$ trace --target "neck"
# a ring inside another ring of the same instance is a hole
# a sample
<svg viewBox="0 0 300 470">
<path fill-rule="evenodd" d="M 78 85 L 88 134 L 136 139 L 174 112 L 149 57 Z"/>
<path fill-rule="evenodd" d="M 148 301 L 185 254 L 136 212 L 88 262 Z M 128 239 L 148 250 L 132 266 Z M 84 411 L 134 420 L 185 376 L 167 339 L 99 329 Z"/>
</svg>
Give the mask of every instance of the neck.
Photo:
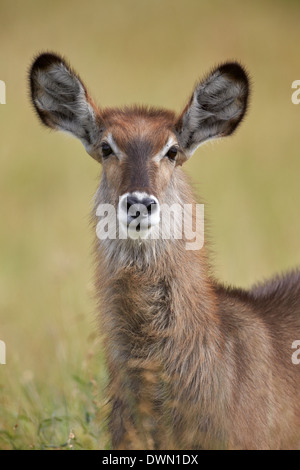
<svg viewBox="0 0 300 470">
<path fill-rule="evenodd" d="M 111 371 L 111 386 L 118 396 L 118 390 L 138 390 L 139 400 L 146 403 L 153 419 L 156 406 L 144 392 L 157 397 L 158 387 L 168 390 L 169 400 L 180 403 L 176 416 L 179 420 L 178 429 L 186 425 L 188 435 L 189 423 L 202 411 L 204 425 L 213 427 L 211 403 L 216 406 L 220 392 L 218 382 L 223 369 L 217 361 L 222 343 L 214 285 L 208 274 L 209 270 L 204 247 L 198 251 L 186 251 L 185 240 L 146 240 L 145 241 L 129 240 L 108 240 L 104 243 L 97 240 L 96 251 L 98 266 L 96 286 L 101 302 L 101 329 L 106 337 L 106 348 L 109 366 Z M 199 388 L 194 384 L 198 384 L 203 395 L 201 400 L 196 400 Z M 192 434 L 187 441 L 187 446 L 194 445 Z M 166 398 L 164 393 L 158 398 L 163 402 Z M 168 414 L 168 409 L 162 405 L 163 412 Z M 159 415 L 162 411 L 155 411 Z"/>
<path fill-rule="evenodd" d="M 209 270 L 204 247 L 199 250 L 188 250 L 186 239 L 165 239 L 161 238 L 156 239 L 136 240 L 109 239 L 97 241 L 96 250 L 98 264 L 99 268 L 98 273 L 97 286 L 102 296 L 111 306 L 111 312 L 119 312 L 121 321 L 135 322 L 137 317 L 141 321 L 148 323 L 152 321 L 154 317 L 168 325 L 171 320 L 175 328 L 177 323 L 185 325 L 184 330 L 197 321 L 201 324 L 207 323 L 210 317 L 215 317 L 215 297 L 212 282 L 208 274 Z M 187 204 L 195 206 L 196 202 L 185 176 L 179 168 L 176 174 L 164 194 L 164 201 L 169 201 L 169 207 L 176 203 L 182 207 Z M 108 201 L 105 181 L 103 178 L 96 199 L 96 205 Z"/>
<path fill-rule="evenodd" d="M 141 337 L 141 328 L 150 335 L 156 330 L 165 334 L 168 327 L 179 336 L 196 327 L 205 329 L 209 324 L 215 325 L 215 301 L 214 288 L 208 273 L 208 267 L 204 248 L 199 252 L 185 250 L 185 240 L 147 240 L 140 243 L 135 240 L 109 240 L 109 244 L 101 244 L 97 246 L 98 271 L 97 276 L 97 289 L 110 316 L 115 318 L 115 325 L 120 328 L 126 324 L 132 333 L 136 331 L 136 336 Z"/>
</svg>

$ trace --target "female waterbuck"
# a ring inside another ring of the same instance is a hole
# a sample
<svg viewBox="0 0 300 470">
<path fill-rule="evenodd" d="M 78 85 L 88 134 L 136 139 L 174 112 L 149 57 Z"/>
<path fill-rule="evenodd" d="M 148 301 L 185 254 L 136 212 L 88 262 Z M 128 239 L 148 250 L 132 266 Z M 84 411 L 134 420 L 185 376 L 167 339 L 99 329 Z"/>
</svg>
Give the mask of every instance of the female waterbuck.
<svg viewBox="0 0 300 470">
<path fill-rule="evenodd" d="M 216 68 L 197 85 L 186 107 L 179 116 L 170 111 L 135 106 L 121 109 L 99 109 L 92 100 L 81 80 L 61 57 L 47 53 L 39 56 L 32 65 L 30 76 L 32 102 L 42 122 L 51 128 L 68 132 L 80 139 L 90 155 L 103 165 L 101 180 L 97 193 L 94 216 L 95 228 L 102 220 L 116 229 L 96 238 L 97 275 L 96 282 L 101 330 L 104 334 L 110 381 L 108 390 L 111 406 L 109 422 L 113 447 L 121 449 L 143 448 L 152 449 L 266 449 L 297 448 L 300 444 L 300 402 L 298 395 L 300 367 L 292 363 L 292 343 L 300 337 L 300 274 L 296 272 L 257 286 L 249 291 L 221 286 L 211 275 L 204 246 L 197 250 L 187 248 L 187 235 L 177 236 L 169 229 L 169 236 L 163 236 L 163 229 L 170 228 L 172 218 L 164 217 L 168 207 L 174 207 L 172 224 L 183 225 L 181 214 L 187 206 L 196 209 L 196 202 L 189 184 L 180 167 L 189 158 L 199 145 L 209 140 L 232 134 L 243 118 L 247 107 L 249 86 L 246 72 L 237 62 L 226 63 Z M 192 219 L 193 227 L 198 227 L 194 209 Z"/>
</svg>

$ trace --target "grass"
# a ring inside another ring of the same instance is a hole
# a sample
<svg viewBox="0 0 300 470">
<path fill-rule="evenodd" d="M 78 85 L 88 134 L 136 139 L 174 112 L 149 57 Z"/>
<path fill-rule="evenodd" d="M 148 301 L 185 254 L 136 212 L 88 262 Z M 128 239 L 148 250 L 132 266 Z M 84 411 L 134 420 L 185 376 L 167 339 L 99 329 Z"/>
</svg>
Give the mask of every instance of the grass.
<svg viewBox="0 0 300 470">
<path fill-rule="evenodd" d="M 37 121 L 28 99 L 27 73 L 31 60 L 39 51 L 52 50 L 65 54 L 86 82 L 92 94 L 101 105 L 122 105 L 138 102 L 182 110 L 197 78 L 215 64 L 233 58 L 241 60 L 248 68 L 253 78 L 253 90 L 250 109 L 246 120 L 233 138 L 200 149 L 185 166 L 198 193 L 205 196 L 205 210 L 210 222 L 209 232 L 213 242 L 213 262 L 217 276 L 224 282 L 246 286 L 273 273 L 297 266 L 300 260 L 299 238 L 300 162 L 298 146 L 300 108 L 291 103 L 291 83 L 300 77 L 298 52 L 300 4 L 294 1 L 239 1 L 162 0 L 90 0 L 85 6 L 79 1 L 2 1 L 0 20 L 1 67 L 0 76 L 7 86 L 6 105 L 0 105 L 0 194 L 1 216 L 0 241 L 0 340 L 6 341 L 7 365 L 0 365 L 0 449 L 105 449 L 110 445 L 105 425 L 105 395 L 106 371 L 101 345 L 98 340 L 98 326 L 94 298 L 91 248 L 94 235 L 89 229 L 88 218 L 100 171 L 98 165 L 86 155 L 79 142 L 44 130 Z"/>
<path fill-rule="evenodd" d="M 82 370 L 78 371 L 81 375 L 73 375 L 75 369 L 65 364 L 65 375 L 63 381 L 54 383 L 38 383 L 30 371 L 25 371 L 21 374 L 18 390 L 10 400 L 8 391 L 13 384 L 8 384 L 0 389 L 5 398 L 1 414 L 1 418 L 7 425 L 0 430 L 1 449 L 81 449 L 88 449 L 105 448 L 110 444 L 106 431 L 104 411 L 105 407 L 99 398 L 99 383 L 91 376 Z M 103 379 L 103 375 L 99 374 L 98 379 Z"/>
</svg>

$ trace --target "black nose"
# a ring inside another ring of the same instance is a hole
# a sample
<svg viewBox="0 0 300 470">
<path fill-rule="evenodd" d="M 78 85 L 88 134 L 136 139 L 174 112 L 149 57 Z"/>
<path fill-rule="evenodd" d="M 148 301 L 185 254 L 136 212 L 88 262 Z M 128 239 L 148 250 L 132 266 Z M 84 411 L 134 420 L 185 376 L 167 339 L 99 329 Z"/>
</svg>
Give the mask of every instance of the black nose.
<svg viewBox="0 0 300 470">
<path fill-rule="evenodd" d="M 141 215 L 145 217 L 154 213 L 157 209 L 158 208 L 157 203 L 153 198 L 147 197 L 141 199 L 133 195 L 131 196 L 127 196 L 126 202 L 127 206 L 127 214 L 131 216 L 132 219 L 139 217 Z M 130 210 L 133 205 L 134 207 L 130 212 Z"/>
</svg>

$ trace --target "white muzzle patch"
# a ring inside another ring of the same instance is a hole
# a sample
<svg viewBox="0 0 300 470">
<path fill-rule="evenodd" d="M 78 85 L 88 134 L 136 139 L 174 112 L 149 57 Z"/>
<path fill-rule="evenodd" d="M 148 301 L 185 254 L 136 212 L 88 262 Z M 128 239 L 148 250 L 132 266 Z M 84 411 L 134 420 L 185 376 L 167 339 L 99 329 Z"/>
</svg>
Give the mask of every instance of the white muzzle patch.
<svg viewBox="0 0 300 470">
<path fill-rule="evenodd" d="M 150 237 L 153 227 L 158 226 L 160 219 L 160 206 L 156 197 L 143 192 L 134 191 L 136 192 L 123 194 L 119 199 L 118 210 L 118 216 L 120 235 L 123 238 L 126 234 L 129 238 L 136 239 L 145 239 Z"/>
</svg>

